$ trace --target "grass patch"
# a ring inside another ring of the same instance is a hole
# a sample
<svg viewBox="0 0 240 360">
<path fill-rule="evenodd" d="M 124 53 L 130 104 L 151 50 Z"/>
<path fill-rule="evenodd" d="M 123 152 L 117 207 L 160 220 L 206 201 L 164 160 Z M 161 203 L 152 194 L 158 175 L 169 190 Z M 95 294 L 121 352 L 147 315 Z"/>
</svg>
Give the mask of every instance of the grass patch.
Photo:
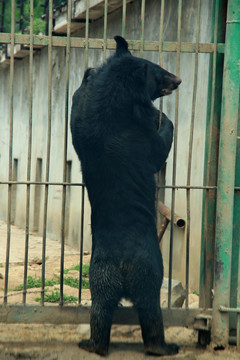
<svg viewBox="0 0 240 360">
<path fill-rule="evenodd" d="M 52 293 L 46 294 L 44 296 L 44 301 L 47 302 L 53 303 L 58 302 L 60 302 L 60 295 L 59 291 L 52 291 Z M 66 303 L 77 303 L 78 301 L 77 297 L 73 296 L 70 296 L 63 294 L 63 301 Z M 34 301 L 40 302 L 42 298 L 38 297 L 34 299 L 36 300 Z"/>
<path fill-rule="evenodd" d="M 42 286 L 42 281 L 41 277 L 37 278 L 33 278 L 32 276 L 28 276 L 27 279 L 27 289 L 32 288 L 38 288 Z M 56 285 L 60 283 L 60 280 L 58 279 L 50 279 L 45 281 L 45 286 L 52 286 Z M 14 290 L 19 291 L 23 290 L 25 285 L 21 284 L 14 289 Z"/>
<path fill-rule="evenodd" d="M 69 277 L 65 277 L 64 280 L 64 284 L 74 288 L 79 288 L 79 279 L 77 278 Z M 89 289 L 89 280 L 83 277 L 82 280 L 82 289 Z"/>
<path fill-rule="evenodd" d="M 199 296 L 199 293 L 197 291 L 193 291 L 193 294 Z"/>
<path fill-rule="evenodd" d="M 4 266 L 1 262 L 0 264 L 0 268 L 3 268 Z"/>
<path fill-rule="evenodd" d="M 82 275 L 83 277 L 87 277 L 89 274 L 89 269 L 90 265 L 88 264 L 83 264 L 82 269 Z M 64 269 L 64 274 L 68 274 L 70 270 L 79 271 L 80 273 L 80 264 L 77 265 L 73 267 L 68 269 Z"/>
<path fill-rule="evenodd" d="M 41 288 L 42 286 L 42 277 L 34 278 L 32 276 L 28 276 L 27 279 L 27 289 L 34 288 Z M 83 271 L 82 278 L 82 289 L 89 289 L 89 281 L 88 277 L 89 265 L 85 264 Z M 69 276 L 68 277 L 64 277 L 64 284 L 69 286 L 73 288 L 79 288 L 79 280 L 80 279 Z M 59 285 L 60 283 L 60 277 L 56 277 L 58 278 L 49 279 L 45 281 L 45 287 L 53 286 L 55 285 Z M 21 284 L 16 287 L 15 287 L 14 291 L 22 291 L 24 288 L 24 286 L 25 285 Z M 76 268 L 78 267 L 78 271 L 79 271 L 79 264 L 75 267 L 70 269 L 66 269 L 64 270 L 64 274 L 69 274 L 67 273 L 71 270 L 77 270 Z"/>
</svg>

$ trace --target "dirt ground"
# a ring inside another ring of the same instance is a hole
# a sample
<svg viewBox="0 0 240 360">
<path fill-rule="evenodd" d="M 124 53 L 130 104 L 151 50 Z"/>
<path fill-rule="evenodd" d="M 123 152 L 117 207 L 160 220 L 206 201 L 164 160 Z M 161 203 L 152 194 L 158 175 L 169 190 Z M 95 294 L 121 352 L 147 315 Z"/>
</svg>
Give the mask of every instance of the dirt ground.
<svg viewBox="0 0 240 360">
<path fill-rule="evenodd" d="M 68 360 L 101 359 L 98 355 L 86 352 L 78 348 L 78 343 L 81 339 L 89 337 L 89 325 L 80 325 L 20 324 L 10 324 L 0 323 L 0 360 L 30 359 L 37 360 Z M 240 360 L 240 353 L 233 347 L 220 351 L 215 351 L 210 346 L 205 349 L 199 348 L 197 344 L 197 332 L 191 329 L 173 327 L 166 329 L 166 341 L 179 343 L 180 349 L 179 354 L 174 356 L 161 357 L 161 359 L 178 360 L 182 359 L 187 360 Z M 144 354 L 141 333 L 139 326 L 125 326 L 113 325 L 111 335 L 111 343 L 108 358 L 113 360 L 153 359 L 159 357 L 152 357 Z M 9 304 L 22 304 L 22 293 L 12 290 L 17 286 L 23 283 L 25 242 L 25 231 L 15 226 L 11 226 L 10 264 L 9 277 Z M 35 278 L 41 277 L 42 268 L 41 264 L 42 244 L 42 237 L 31 234 L 29 239 L 28 274 Z M 59 276 L 60 266 L 60 255 L 61 247 L 58 241 L 47 239 L 46 264 L 46 278 L 50 279 Z M 4 271 L 7 233 L 6 224 L 0 220 L 0 305 L 3 301 L 3 292 L 5 275 Z M 68 269 L 79 264 L 80 253 L 69 246 L 65 246 L 65 253 L 64 268 Z M 40 288 L 30 289 L 27 298 L 27 304 L 37 304 L 35 298 L 40 296 Z M 78 289 L 64 285 L 64 294 L 78 297 Z M 82 289 L 82 304 L 90 304 L 90 291 Z M 84 263 L 90 263 L 90 254 L 84 254 Z M 71 270 L 67 276 L 77 277 L 79 272 Z M 48 288 L 58 290 L 59 284 Z M 191 302 L 197 301 L 192 297 Z"/>
</svg>

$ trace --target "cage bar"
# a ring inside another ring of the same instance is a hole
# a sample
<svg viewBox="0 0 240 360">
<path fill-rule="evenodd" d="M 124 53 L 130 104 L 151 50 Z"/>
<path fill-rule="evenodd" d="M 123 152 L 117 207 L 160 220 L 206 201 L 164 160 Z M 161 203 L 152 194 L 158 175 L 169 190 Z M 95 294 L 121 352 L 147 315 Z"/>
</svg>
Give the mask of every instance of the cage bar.
<svg viewBox="0 0 240 360">
<path fill-rule="evenodd" d="M 67 34 L 66 53 L 65 58 L 66 56 L 65 75 L 65 110 L 64 133 L 63 157 L 63 182 L 66 182 L 67 172 L 67 155 L 68 133 L 68 120 L 69 98 L 69 71 L 70 51 L 71 17 L 71 11 L 72 13 L 71 4 L 71 0 L 68 0 L 67 5 Z M 63 185 L 62 194 L 62 200 L 61 223 L 61 249 L 60 272 L 60 305 L 63 306 L 63 298 L 64 276 L 64 260 L 65 238 L 65 226 L 66 204 L 66 185 Z"/>
<path fill-rule="evenodd" d="M 178 122 L 179 100 L 179 90 L 176 88 L 175 101 L 176 106 L 175 111 L 174 132 L 173 155 L 173 161 L 172 184 L 172 188 L 171 211 L 171 215 L 170 234 L 169 257 L 169 264 L 168 287 L 168 307 L 171 307 L 171 302 L 172 274 L 173 240 L 174 228 L 173 224 L 174 224 L 175 205 L 176 173 L 177 163 L 176 165 L 177 157 L 177 152 L 178 130 Z M 178 44 L 177 51 L 176 74 L 179 78 L 180 72 L 180 59 L 181 37 L 181 29 L 182 7 L 182 0 L 178 0 L 178 14 L 177 37 Z"/>
<path fill-rule="evenodd" d="M 49 42 L 49 36 L 41 35 L 33 35 L 33 45 L 40 47 L 48 46 Z M 86 48 L 86 42 L 85 37 L 75 37 L 71 39 L 71 47 L 76 48 Z M 14 34 L 14 38 L 15 44 L 19 44 L 30 45 L 30 39 L 29 35 L 18 34 Z M 88 49 L 102 49 L 103 40 L 96 38 L 88 38 Z M 144 51 L 159 51 L 159 41 L 150 41 L 144 40 Z M 177 42 L 171 41 L 163 41 L 162 51 L 167 52 L 176 52 L 177 48 Z M 214 43 L 199 43 L 199 53 L 214 53 Z M 66 47 L 66 36 L 52 36 L 52 46 L 61 47 Z M 181 42 L 181 46 L 180 51 L 186 53 L 195 53 L 195 43 Z M 141 47 L 141 41 L 137 40 L 128 40 L 129 46 L 129 50 L 134 50 L 139 51 Z M 0 43 L 11 44 L 11 34 L 5 33 L 0 33 Z M 106 48 L 109 50 L 115 50 L 115 41 L 108 39 Z M 224 43 L 217 43 L 217 53 L 224 53 L 225 45 Z"/>
<path fill-rule="evenodd" d="M 218 175 L 217 209 L 216 224 L 215 257 L 214 280 L 213 318 L 212 335 L 212 340 L 215 345 L 224 347 L 228 344 L 229 334 L 229 313 L 220 313 L 219 308 L 222 305 L 229 307 L 230 299 L 231 261 L 233 226 L 234 187 L 235 175 L 236 153 L 239 99 L 239 89 L 240 85 L 239 72 L 240 45 L 239 41 L 240 35 L 240 9 L 237 0 L 229 0 L 227 12 L 226 40 L 224 62 L 221 123 Z"/>
<path fill-rule="evenodd" d="M 123 0 L 122 18 L 122 37 L 125 37 L 126 35 L 126 0 Z"/>
<path fill-rule="evenodd" d="M 192 109 L 190 129 L 189 148 L 188 168 L 187 171 L 187 185 L 190 185 L 191 181 L 192 158 L 193 142 L 193 136 L 195 119 L 196 99 L 197 90 L 198 76 L 198 57 L 199 51 L 198 46 L 199 48 L 200 25 L 200 20 L 201 0 L 198 0 L 197 13 L 196 39 L 195 52 L 194 80 L 193 88 Z M 188 307 L 189 280 L 189 262 L 190 230 L 190 223 L 191 219 L 190 212 L 190 189 L 186 189 L 187 205 L 187 218 L 186 241 L 186 290 L 187 294 L 186 301 L 186 307 Z"/>
<path fill-rule="evenodd" d="M 49 38 L 48 45 L 48 119 L 47 138 L 46 161 L 45 185 L 44 200 L 43 228 L 43 232 L 42 255 L 42 278 L 41 301 L 41 305 L 44 305 L 45 279 L 45 268 L 46 246 L 47 220 L 48 204 L 48 194 L 49 190 L 48 186 L 50 167 L 50 162 L 51 140 L 52 116 L 51 101 L 52 103 L 52 92 L 51 88 L 52 80 L 52 40 L 53 18 L 53 0 L 49 0 L 49 10 L 48 33 L 48 40 Z"/>
<path fill-rule="evenodd" d="M 83 250 L 84 232 L 84 213 L 85 195 L 85 186 L 82 187 L 81 198 L 81 221 L 80 240 L 80 263 L 79 282 L 79 287 L 78 302 L 79 306 L 81 304 L 82 288 L 82 275 L 83 257 Z"/>
<path fill-rule="evenodd" d="M 237 280 L 238 278 L 237 295 L 237 307 L 240 308 L 240 252 L 239 250 L 238 257 L 238 273 Z M 237 338 L 236 341 L 237 347 L 240 351 L 240 313 L 238 313 L 237 316 L 236 337 Z"/>
<path fill-rule="evenodd" d="M 140 46 L 140 56 L 143 57 L 144 47 L 144 36 L 145 20 L 145 0 L 142 0 L 141 5 L 141 29 Z"/>
<path fill-rule="evenodd" d="M 11 44 L 10 67 L 10 106 L 9 129 L 9 158 L 8 177 L 9 181 L 12 180 L 12 166 L 13 144 L 13 90 L 14 68 L 14 42 L 15 20 L 15 0 L 12 0 L 11 13 Z M 8 197 L 7 220 L 7 243 L 6 252 L 5 275 L 4 298 L 4 304 L 7 304 L 8 285 L 9 275 L 10 248 L 11 236 L 11 202 L 12 186 L 9 182 L 8 187 Z"/>
<path fill-rule="evenodd" d="M 225 0 L 217 0 L 213 3 L 212 24 L 212 35 L 215 48 L 213 54 L 210 54 L 209 73 L 208 98 L 207 108 L 206 131 L 205 159 L 204 180 L 204 184 L 208 186 L 217 184 L 218 149 L 219 143 L 219 134 L 221 110 L 221 105 L 218 100 L 221 95 L 222 91 L 223 56 L 217 53 L 217 42 L 224 37 L 224 22 L 223 11 L 219 12 L 223 7 Z M 207 307 L 212 307 L 213 272 L 214 254 L 215 230 L 216 202 L 216 191 L 214 194 L 208 190 L 203 193 L 202 228 L 201 253 L 200 270 L 200 306 Z"/>
<path fill-rule="evenodd" d="M 103 37 L 104 41 L 103 46 L 103 60 L 105 63 L 106 57 L 106 49 L 107 33 L 107 24 L 108 8 L 108 0 L 105 0 L 104 3 L 104 32 Z"/>
<path fill-rule="evenodd" d="M 88 67 L 88 57 L 89 41 L 89 0 L 86 0 L 86 15 L 85 32 L 85 45 L 84 43 L 85 51 L 85 71 Z"/>
<path fill-rule="evenodd" d="M 29 64 L 29 113 L 28 136 L 28 148 L 27 171 L 27 181 L 30 181 L 31 175 L 31 168 L 32 146 L 32 104 L 33 80 L 32 76 L 33 70 L 33 0 L 30 0 L 30 41 Z M 27 279 L 28 259 L 29 237 L 29 227 L 30 205 L 30 184 L 27 184 L 26 201 L 26 214 L 25 237 L 25 252 L 24 265 L 23 298 L 23 304 L 26 305 L 27 283 Z"/>
</svg>

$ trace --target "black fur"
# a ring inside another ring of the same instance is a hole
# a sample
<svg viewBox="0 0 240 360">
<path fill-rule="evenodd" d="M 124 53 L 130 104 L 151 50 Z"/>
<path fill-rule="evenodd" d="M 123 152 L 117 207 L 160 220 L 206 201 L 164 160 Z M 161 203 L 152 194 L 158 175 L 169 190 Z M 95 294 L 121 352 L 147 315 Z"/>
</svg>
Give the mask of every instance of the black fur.
<svg viewBox="0 0 240 360">
<path fill-rule="evenodd" d="M 169 93 L 179 85 L 182 81 L 154 63 L 132 56 L 128 49 L 128 43 L 122 38 L 116 35 L 117 50 L 100 69 L 87 69 L 80 88 L 74 93 L 71 117 L 71 127 L 73 144 L 81 162 L 84 181 L 87 188 L 92 211 L 91 217 L 92 235 L 92 255 L 90 269 L 90 286 L 92 298 L 91 319 L 91 339 L 87 342 L 82 342 L 80 346 L 105 356 L 108 351 L 113 312 L 122 297 L 131 299 L 138 313 L 146 352 L 161 355 L 177 353 L 178 347 L 174 344 L 166 345 L 164 338 L 164 332 L 160 304 L 160 291 L 163 275 L 163 265 L 157 237 L 155 207 L 155 184 L 154 175 L 165 162 L 171 147 L 173 136 L 173 124 L 163 113 L 160 130 L 157 131 L 159 112 L 152 104 L 152 100 Z"/>
</svg>

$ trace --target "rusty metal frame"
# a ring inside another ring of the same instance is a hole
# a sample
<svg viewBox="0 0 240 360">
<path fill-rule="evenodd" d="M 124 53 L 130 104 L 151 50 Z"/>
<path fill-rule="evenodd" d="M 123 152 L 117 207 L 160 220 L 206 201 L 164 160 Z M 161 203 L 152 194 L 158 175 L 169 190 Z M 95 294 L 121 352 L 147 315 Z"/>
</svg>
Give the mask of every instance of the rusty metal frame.
<svg viewBox="0 0 240 360">
<path fill-rule="evenodd" d="M 33 35 L 33 46 L 40 46 L 44 47 L 49 45 L 49 36 L 41 35 Z M 77 48 L 85 48 L 87 42 L 85 38 L 77 37 L 71 37 L 70 42 L 70 47 Z M 30 45 L 30 35 L 17 34 L 13 34 L 14 40 L 14 44 Z M 104 39 L 88 38 L 88 45 L 89 49 L 103 49 L 104 45 Z M 215 45 L 212 43 L 199 43 L 198 48 L 198 53 L 213 53 L 215 49 Z M 142 42 L 144 51 L 159 51 L 159 42 L 155 41 L 147 41 L 145 40 Z M 178 47 L 178 42 L 163 41 L 162 46 L 162 51 L 167 52 L 176 52 Z M 67 36 L 52 36 L 52 46 L 61 47 L 66 47 L 67 40 Z M 195 53 L 196 49 L 195 43 L 191 43 L 181 42 L 180 52 Z M 141 40 L 128 40 L 130 50 L 141 50 Z M 7 33 L 0 33 L 0 43 L 11 44 L 11 34 Z M 111 50 L 115 50 L 115 41 L 108 39 L 106 41 L 106 49 Z M 216 46 L 217 52 L 224 53 L 225 43 L 218 43 Z"/>
</svg>

